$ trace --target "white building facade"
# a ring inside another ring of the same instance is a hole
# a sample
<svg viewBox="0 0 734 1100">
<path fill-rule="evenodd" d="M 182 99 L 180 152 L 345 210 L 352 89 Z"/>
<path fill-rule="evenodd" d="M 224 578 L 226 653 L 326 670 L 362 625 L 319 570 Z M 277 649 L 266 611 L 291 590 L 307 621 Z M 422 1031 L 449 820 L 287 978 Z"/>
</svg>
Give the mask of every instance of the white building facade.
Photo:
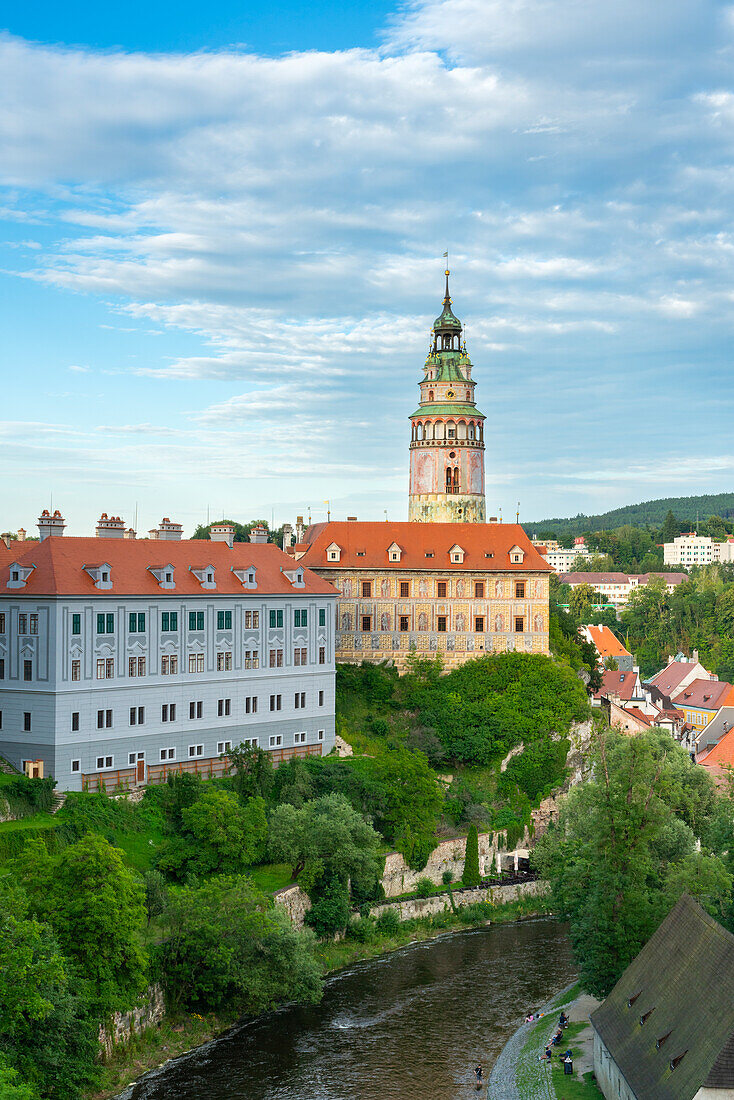
<svg viewBox="0 0 734 1100">
<path fill-rule="evenodd" d="M 272 752 L 275 760 L 329 752 L 334 743 L 334 630 L 336 591 L 328 583 L 296 564 L 271 543 L 231 543 L 225 532 L 218 541 L 168 539 L 60 538 L 55 531 L 39 543 L 14 544 L 0 556 L 0 753 L 13 765 L 32 774 L 54 775 L 61 790 L 125 788 L 163 780 L 170 770 L 221 774 L 228 749 L 245 741 Z"/>
<path fill-rule="evenodd" d="M 675 537 L 672 543 L 664 543 L 664 564 L 670 564 L 679 565 L 688 568 L 694 565 L 703 565 L 710 564 L 714 560 L 714 541 L 708 536 L 699 536 L 692 532 Z"/>
</svg>

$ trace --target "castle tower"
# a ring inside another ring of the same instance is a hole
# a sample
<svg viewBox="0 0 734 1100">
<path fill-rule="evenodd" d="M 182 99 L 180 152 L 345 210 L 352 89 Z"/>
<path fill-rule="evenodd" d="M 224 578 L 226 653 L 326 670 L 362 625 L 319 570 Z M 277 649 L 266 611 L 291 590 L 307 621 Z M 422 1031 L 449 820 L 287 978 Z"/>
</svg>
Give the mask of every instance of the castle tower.
<svg viewBox="0 0 734 1100">
<path fill-rule="evenodd" d="M 432 347 L 424 367 L 424 378 L 420 383 L 420 406 L 411 416 L 409 520 L 427 522 L 485 522 L 485 504 L 483 414 L 477 410 L 474 401 L 475 382 L 471 379 L 472 365 L 461 339 L 462 325 L 452 312 L 447 270 L 446 289 L 442 312 L 434 323 Z"/>
</svg>

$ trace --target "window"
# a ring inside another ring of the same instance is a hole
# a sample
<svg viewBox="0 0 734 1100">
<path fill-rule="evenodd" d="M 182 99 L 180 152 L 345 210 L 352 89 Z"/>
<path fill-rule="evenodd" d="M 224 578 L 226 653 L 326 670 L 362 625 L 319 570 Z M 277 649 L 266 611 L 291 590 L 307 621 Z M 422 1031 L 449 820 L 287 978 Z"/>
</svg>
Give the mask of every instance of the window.
<svg viewBox="0 0 734 1100">
<path fill-rule="evenodd" d="M 38 635 L 38 614 L 30 614 L 29 618 L 29 622 L 30 628 L 29 633 L 32 635 Z"/>
<path fill-rule="evenodd" d="M 169 708 L 169 704 L 162 704 L 161 713 L 161 719 L 163 723 L 168 721 Z"/>
<path fill-rule="evenodd" d="M 131 707 L 129 714 L 129 723 L 131 726 L 144 724 L 145 708 L 143 707 Z"/>
<path fill-rule="evenodd" d="M 410 594 L 410 581 L 400 581 L 400 598 L 409 598 Z"/>
<path fill-rule="evenodd" d="M 317 735 L 318 741 L 322 742 L 324 739 L 325 730 L 319 730 Z"/>
<path fill-rule="evenodd" d="M 114 760 L 113 756 L 100 756 L 96 758 L 96 766 L 97 770 L 111 769 L 113 766 Z"/>
<path fill-rule="evenodd" d="M 294 744 L 305 744 L 307 735 L 306 736 L 306 732 L 295 732 L 294 735 Z"/>
<path fill-rule="evenodd" d="M 31 732 L 31 712 L 24 712 L 24 728 L 23 726 L 25 732 Z"/>
<path fill-rule="evenodd" d="M 245 611 L 245 628 L 259 628 L 259 611 L 251 611 Z"/>
<path fill-rule="evenodd" d="M 249 738 L 244 738 L 242 743 L 246 746 L 257 747 L 258 745 L 258 737 L 251 737 Z"/>
<path fill-rule="evenodd" d="M 307 665 L 307 647 L 294 648 L 294 665 L 299 666 Z"/>
<path fill-rule="evenodd" d="M 203 652 L 198 654 L 189 654 L 189 673 L 204 672 L 204 656 Z"/>
<path fill-rule="evenodd" d="M 438 632 L 446 632 L 447 628 L 447 616 L 438 616 L 437 623 L 437 628 Z"/>
<path fill-rule="evenodd" d="M 474 583 L 474 594 L 475 598 L 484 598 L 485 592 L 485 586 L 484 582 L 478 581 Z"/>
<path fill-rule="evenodd" d="M 283 666 L 283 649 L 278 649 L 276 650 L 270 650 L 269 659 L 270 657 L 270 668 Z"/>
<path fill-rule="evenodd" d="M 223 741 L 217 743 L 217 754 L 222 755 L 231 752 L 231 741 Z"/>
<path fill-rule="evenodd" d="M 318 623 L 319 627 L 326 627 L 326 608 L 319 608 L 319 616 Z"/>
<path fill-rule="evenodd" d="M 199 757 L 203 756 L 203 747 L 202 743 L 197 745 L 190 745 L 188 748 L 188 753 L 189 757 Z"/>
<path fill-rule="evenodd" d="M 367 598 L 371 597 L 372 593 L 372 581 L 363 581 L 361 587 L 361 593 L 363 598 Z"/>
<path fill-rule="evenodd" d="M 485 621 L 483 616 L 476 616 L 475 619 L 475 632 L 483 633 L 485 629 Z"/>
<path fill-rule="evenodd" d="M 160 760 L 162 761 L 175 759 L 175 748 L 170 747 L 168 748 L 162 748 L 160 751 Z"/>
<path fill-rule="evenodd" d="M 204 611 L 191 611 L 189 614 L 189 631 L 204 631 Z"/>
<path fill-rule="evenodd" d="M 294 612 L 294 627 L 307 627 L 307 609 L 296 609 Z"/>
<path fill-rule="evenodd" d="M 515 616 L 515 632 L 519 633 L 523 632 L 524 628 L 524 619 L 520 616 Z"/>
<path fill-rule="evenodd" d="M 27 634 L 27 614 L 19 614 L 18 619 L 18 634 Z"/>
<path fill-rule="evenodd" d="M 221 610 L 217 612 L 217 629 L 222 630 L 226 629 L 229 630 L 232 628 L 232 610 L 225 611 Z"/>
<path fill-rule="evenodd" d="M 217 712 L 219 717 L 231 716 L 231 699 L 219 699 Z"/>
<path fill-rule="evenodd" d="M 104 728 L 104 710 L 97 710 L 97 728 L 100 729 Z"/>
<path fill-rule="evenodd" d="M 272 748 L 281 746 L 282 742 L 282 735 L 271 735 L 269 739 L 269 746 Z"/>
<path fill-rule="evenodd" d="M 199 700 L 200 701 L 191 701 L 189 705 L 189 716 L 190 720 L 199 719 L 203 718 L 203 701 Z"/>
<path fill-rule="evenodd" d="M 326 646 L 319 646 L 318 664 L 326 664 Z"/>
<path fill-rule="evenodd" d="M 4 612 L 0 614 L 0 633 L 5 635 L 6 631 L 6 616 Z"/>
<path fill-rule="evenodd" d="M 80 679 L 81 664 L 80 660 L 72 660 L 71 665 L 71 677 L 72 681 L 79 681 Z M 0 678 L 2 678 L 1 673 Z"/>
<path fill-rule="evenodd" d="M 258 697 L 245 697 L 245 713 L 248 714 L 253 713 L 257 713 L 258 707 Z"/>
<path fill-rule="evenodd" d="M 320 707 L 324 705 L 324 692 L 323 690 L 319 690 L 318 695 L 318 704 Z"/>
<path fill-rule="evenodd" d="M 71 770 L 70 768 L 72 774 L 80 772 L 81 768 L 81 762 L 79 759 L 71 760 Z"/>
<path fill-rule="evenodd" d="M 105 658 L 105 678 L 114 678 L 114 658 Z M 143 675 L 144 673 L 144 658 L 142 658 L 143 664 Z"/>
<path fill-rule="evenodd" d="M 80 717 L 79 712 L 72 712 L 71 717 L 71 730 L 75 732 L 79 730 L 79 719 Z"/>
<path fill-rule="evenodd" d="M 246 649 L 244 659 L 244 668 L 259 668 L 259 653 L 255 650 L 251 651 Z"/>
<path fill-rule="evenodd" d="M 161 612 L 161 632 L 170 632 L 177 631 L 177 612 Z"/>
<path fill-rule="evenodd" d="M 371 632 L 371 625 L 372 621 L 371 616 L 367 615 L 368 616 L 362 616 L 361 620 L 362 626 L 362 632 Z"/>
<path fill-rule="evenodd" d="M 515 583 L 515 598 L 525 598 L 525 581 L 519 581 Z"/>
<path fill-rule="evenodd" d="M 161 658 L 161 675 L 168 675 L 170 667 L 170 660 L 169 655 L 163 655 Z"/>
<path fill-rule="evenodd" d="M 306 702 L 306 692 L 296 692 L 294 696 L 294 705 L 295 709 L 301 709 L 305 708 Z"/>
<path fill-rule="evenodd" d="M 106 633 L 110 634 L 114 633 L 114 613 L 105 613 L 107 614 L 97 613 L 97 634 L 102 634 Z"/>
<path fill-rule="evenodd" d="M 269 619 L 271 628 L 283 628 L 283 610 L 270 610 L 270 614 Z"/>
<path fill-rule="evenodd" d="M 407 632 L 409 629 L 409 617 L 406 615 L 401 615 L 399 621 L 399 630 L 402 632 Z"/>
<path fill-rule="evenodd" d="M 443 581 L 437 581 L 437 598 L 446 598 L 447 592 L 447 582 Z"/>
<path fill-rule="evenodd" d="M 137 677 L 137 657 L 129 657 L 128 662 L 128 673 L 130 677 Z"/>
<path fill-rule="evenodd" d="M 32 681 L 32 660 L 23 660 L 23 677 L 24 681 Z"/>
<path fill-rule="evenodd" d="M 282 708 L 282 695 L 270 695 L 270 711 L 280 711 Z"/>
</svg>

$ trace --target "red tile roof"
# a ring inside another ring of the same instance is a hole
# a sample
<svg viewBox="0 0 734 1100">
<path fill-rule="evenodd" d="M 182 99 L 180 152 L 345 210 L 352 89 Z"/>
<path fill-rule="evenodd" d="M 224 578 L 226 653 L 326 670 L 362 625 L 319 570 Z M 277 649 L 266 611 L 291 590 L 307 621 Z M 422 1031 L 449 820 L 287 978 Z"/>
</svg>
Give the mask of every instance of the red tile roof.
<svg viewBox="0 0 734 1100">
<path fill-rule="evenodd" d="M 397 571 L 418 570 L 471 572 L 504 571 L 551 573 L 552 569 L 541 557 L 519 524 L 506 524 L 391 522 L 372 522 L 337 521 L 309 526 L 304 541 L 309 547 L 300 562 L 312 568 L 328 568 L 391 569 Z M 334 542 L 342 551 L 339 563 L 327 561 L 326 550 Z M 510 550 L 517 545 L 525 552 L 522 564 L 510 562 Z M 388 548 L 396 542 L 402 551 L 399 563 L 388 560 Z M 457 545 L 464 551 L 462 564 L 451 561 L 449 551 Z"/>
<path fill-rule="evenodd" d="M 678 693 L 672 701 L 677 708 L 693 708 L 713 710 L 718 710 L 727 700 L 728 695 L 732 692 L 732 685 L 723 681 L 712 681 L 704 679 L 695 679 Z"/>
<path fill-rule="evenodd" d="M 657 579 L 662 578 L 667 584 L 676 585 L 683 583 L 690 580 L 689 576 L 684 573 L 645 573 L 637 576 L 638 584 L 648 584 L 651 579 Z"/>
<path fill-rule="evenodd" d="M 625 701 L 632 699 L 638 680 L 638 674 L 634 672 L 625 672 L 605 670 L 602 676 L 602 685 L 599 691 L 595 693 L 595 699 L 603 696 L 614 695 Z"/>
<path fill-rule="evenodd" d="M 657 718 L 655 715 L 648 715 L 644 713 L 637 707 L 630 707 L 625 708 L 625 712 L 644 724 L 651 727 L 655 725 Z"/>
<path fill-rule="evenodd" d="M 8 555 L 0 560 L 0 595 L 75 595 L 116 596 L 127 595 L 186 596 L 215 594 L 312 594 L 335 595 L 335 590 L 331 584 L 304 568 L 305 588 L 294 588 L 285 574 L 302 567 L 273 544 L 237 543 L 230 549 L 226 543 L 203 540 L 136 540 L 90 537 L 50 537 L 41 542 L 14 543 Z M 109 564 L 112 586 L 109 590 L 96 590 L 92 577 L 82 567 L 104 564 Z M 35 565 L 24 587 L 8 589 L 9 565 L 16 561 L 24 566 Z M 173 565 L 175 588 L 170 590 L 161 589 L 151 570 L 168 565 Z M 252 566 L 256 569 L 257 589 L 245 589 L 233 572 L 232 568 L 244 570 Z M 201 570 L 209 565 L 214 566 L 216 589 L 205 589 L 190 568 Z"/>
<path fill-rule="evenodd" d="M 702 764 L 707 767 L 720 768 L 734 767 L 734 727 L 723 736 L 719 742 L 710 749 L 697 757 L 697 763 Z"/>
<path fill-rule="evenodd" d="M 573 584 L 587 583 L 592 585 L 597 584 L 628 584 L 628 577 L 625 573 L 579 572 L 569 572 L 560 575 L 560 583 Z"/>
<path fill-rule="evenodd" d="M 599 626 L 591 624 L 588 628 L 593 643 L 602 658 L 622 656 L 631 656 L 624 646 L 614 634 L 611 629 L 604 625 Z"/>
<path fill-rule="evenodd" d="M 663 695 L 668 696 L 676 689 L 683 679 L 693 671 L 696 666 L 696 662 L 691 662 L 673 661 L 667 666 L 655 675 L 649 682 L 659 689 Z"/>
</svg>

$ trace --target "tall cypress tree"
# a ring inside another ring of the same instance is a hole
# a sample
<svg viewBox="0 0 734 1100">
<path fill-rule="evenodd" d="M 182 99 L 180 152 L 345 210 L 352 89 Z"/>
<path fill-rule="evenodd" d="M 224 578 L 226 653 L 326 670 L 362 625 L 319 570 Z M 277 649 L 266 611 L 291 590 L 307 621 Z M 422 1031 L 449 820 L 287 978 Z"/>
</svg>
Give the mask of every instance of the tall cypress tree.
<svg viewBox="0 0 734 1100">
<path fill-rule="evenodd" d="M 469 887 L 478 886 L 481 880 L 479 869 L 478 833 L 476 825 L 471 825 L 467 835 L 464 867 L 462 879 L 464 886 Z"/>
</svg>

